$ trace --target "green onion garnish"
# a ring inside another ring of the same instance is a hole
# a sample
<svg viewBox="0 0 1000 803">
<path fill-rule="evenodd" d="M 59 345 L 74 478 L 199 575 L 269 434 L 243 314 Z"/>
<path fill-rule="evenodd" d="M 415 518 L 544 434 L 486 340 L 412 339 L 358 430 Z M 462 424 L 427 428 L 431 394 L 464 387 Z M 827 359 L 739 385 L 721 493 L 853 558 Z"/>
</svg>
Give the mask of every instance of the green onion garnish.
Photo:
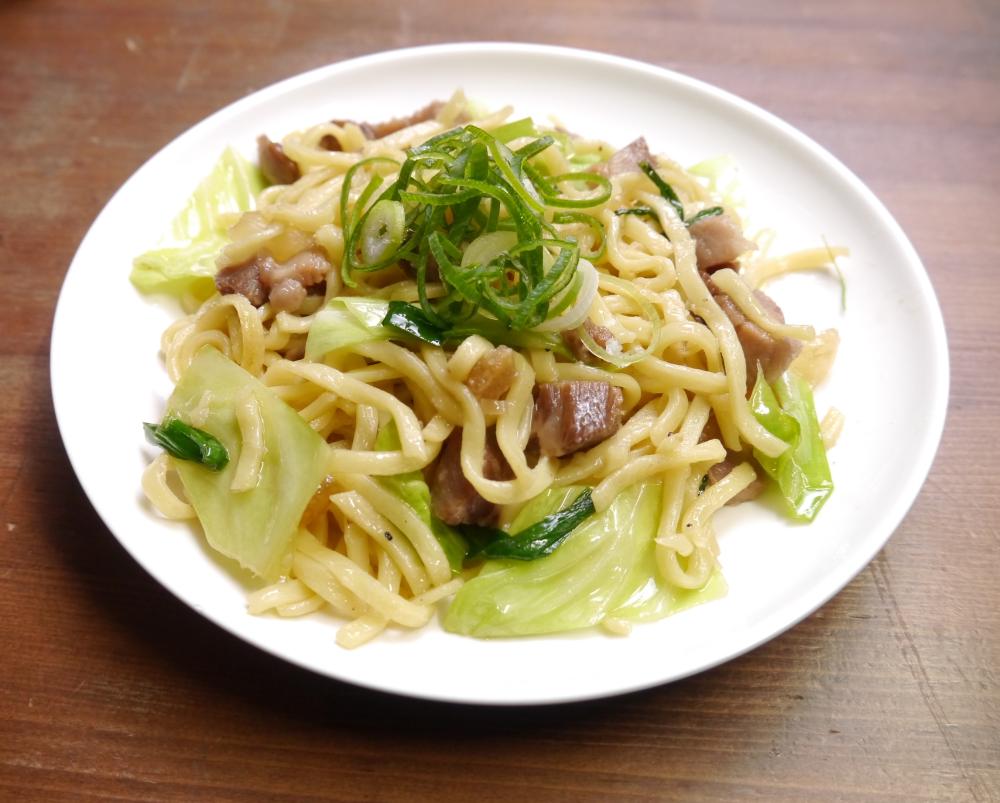
<svg viewBox="0 0 1000 803">
<path fill-rule="evenodd" d="M 564 509 L 548 516 L 519 532 L 512 535 L 495 528 L 468 525 L 458 528 L 471 542 L 469 557 L 502 558 L 527 561 L 543 557 L 551 553 L 585 520 L 596 511 L 591 498 L 591 491 L 589 487 L 579 495 L 574 502 Z"/>
<path fill-rule="evenodd" d="M 399 301 L 390 301 L 386 315 L 381 324 L 392 328 L 402 333 L 408 334 L 424 342 L 438 346 L 442 345 L 445 340 L 444 330 L 429 319 L 419 306 Z"/>
<path fill-rule="evenodd" d="M 143 426 L 149 442 L 162 448 L 176 458 L 196 462 L 214 471 L 219 471 L 229 463 L 229 455 L 224 445 L 211 434 L 191 426 L 173 417 L 168 417 L 160 424 L 144 423 Z"/>
<path fill-rule="evenodd" d="M 686 220 L 683 204 L 674 190 L 658 173 L 652 165 L 647 162 L 643 162 L 639 164 L 642 170 L 656 186 L 663 198 L 668 201 L 677 214 L 681 222 L 685 222 L 688 227 L 702 219 L 723 214 L 723 208 L 718 206 L 711 207 L 700 211 L 690 218 Z M 634 207 L 630 209 L 622 209 L 616 210 L 616 214 L 647 214 L 646 209 L 651 216 L 654 211 L 646 207 Z"/>
<path fill-rule="evenodd" d="M 620 216 L 630 215 L 656 217 L 656 213 L 655 210 L 647 206 L 637 206 L 633 207 L 625 207 L 615 210 L 615 215 Z"/>
<path fill-rule="evenodd" d="M 405 260 L 415 271 L 421 315 L 396 304 L 385 318 L 385 325 L 430 343 L 461 328 L 467 330 L 470 321 L 487 320 L 508 330 L 530 330 L 571 306 L 582 283 L 575 280 L 581 252 L 574 238 L 560 236 L 556 224 L 582 221 L 599 232 L 600 249 L 584 256 L 592 259 L 603 253 L 604 235 L 600 220 L 572 210 L 601 206 L 611 195 L 609 179 L 589 172 L 550 176 L 542 163 L 531 161 L 554 142 L 552 136 L 539 136 L 530 120 L 517 120 L 492 133 L 471 125 L 443 133 L 409 150 L 396 178 L 383 188 L 384 179 L 377 173 L 364 187 L 352 210 L 347 207 L 357 164 L 346 175 L 341 200 L 341 216 L 344 223 L 345 249 L 342 270 L 346 284 L 356 285 L 356 273 L 376 271 Z M 477 262 L 463 258 L 466 248 L 480 237 L 499 231 L 511 231 L 513 245 L 496 253 L 485 252 Z M 444 292 L 432 299 L 427 289 L 429 270 L 436 268 Z M 531 136 L 535 138 L 515 150 L 505 143 Z M 381 156 L 363 163 L 392 163 Z M 573 195 L 564 194 L 571 185 L 578 189 Z"/>
<path fill-rule="evenodd" d="M 690 226 L 702 219 L 724 214 L 723 207 L 715 206 L 700 211 L 687 221 L 687 225 Z"/>
<path fill-rule="evenodd" d="M 420 306 L 400 301 L 389 301 L 387 312 L 381 324 L 400 333 L 432 345 L 456 344 L 475 333 L 498 345 L 505 345 L 515 348 L 526 348 L 551 351 L 565 357 L 570 355 L 558 333 L 514 329 L 508 328 L 496 320 L 476 313 L 461 323 L 449 326 L 442 326 L 429 319 Z"/>
<path fill-rule="evenodd" d="M 653 166 L 647 162 L 643 162 L 639 164 L 643 172 L 647 175 L 657 188 L 663 198 L 667 200 L 674 209 L 681 221 L 685 222 L 685 215 L 683 205 L 673 188 L 665 181 L 660 176 Z"/>
<path fill-rule="evenodd" d="M 362 256 L 367 264 L 378 263 L 386 254 L 397 250 L 402 241 L 405 223 L 404 210 L 402 202 L 389 200 L 381 200 L 372 207 L 360 231 L 360 247 Z"/>
</svg>

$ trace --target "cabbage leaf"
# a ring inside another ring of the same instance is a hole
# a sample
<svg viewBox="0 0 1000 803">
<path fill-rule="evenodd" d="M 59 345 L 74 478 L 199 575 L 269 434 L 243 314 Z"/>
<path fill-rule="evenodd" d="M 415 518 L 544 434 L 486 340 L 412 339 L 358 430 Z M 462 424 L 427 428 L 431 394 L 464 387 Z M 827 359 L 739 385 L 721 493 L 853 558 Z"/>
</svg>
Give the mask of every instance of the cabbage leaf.
<svg viewBox="0 0 1000 803">
<path fill-rule="evenodd" d="M 671 588 L 658 577 L 654 553 L 661 494 L 661 483 L 639 483 L 622 492 L 607 510 L 584 521 L 551 555 L 531 562 L 500 560 L 486 562 L 479 575 L 462 586 L 445 615 L 444 627 L 452 632 L 480 637 L 522 636 L 573 630 L 593 626 L 607 616 L 637 622 L 654 620 L 723 595 L 727 588 L 718 570 L 702 589 L 691 591 Z M 582 492 L 582 487 L 551 488 L 528 502 L 507 528 L 513 533 L 569 505 Z"/>
<path fill-rule="evenodd" d="M 833 491 L 834 487 L 809 382 L 786 371 L 771 388 L 759 373 L 750 400 L 751 408 L 758 421 L 772 434 L 789 444 L 788 449 L 776 458 L 769 457 L 755 449 L 754 456 L 763 469 L 777 485 L 792 517 L 803 521 L 812 521 Z"/>
<path fill-rule="evenodd" d="M 130 280 L 143 293 L 166 293 L 178 296 L 189 293 L 205 299 L 214 292 L 213 278 L 217 270 L 216 261 L 220 251 L 229 241 L 227 229 L 234 222 L 233 215 L 253 209 L 256 197 L 266 185 L 259 169 L 228 147 L 220 157 L 210 173 L 197 187 L 185 206 L 174 220 L 162 246 L 135 257 Z"/>
<path fill-rule="evenodd" d="M 327 353 L 341 348 L 378 340 L 386 340 L 398 333 L 380 324 L 388 312 L 388 302 L 377 298 L 343 296 L 331 299 L 324 308 L 318 311 L 310 328 L 305 347 L 305 358 L 312 361 L 321 360 Z"/>
<path fill-rule="evenodd" d="M 326 442 L 291 408 L 255 378 L 211 346 L 200 350 L 177 384 L 167 404 L 167 415 L 198 426 L 223 443 L 232 460 L 217 472 L 193 462 L 179 460 L 173 463 L 212 547 L 267 580 L 275 580 L 286 570 L 292 543 L 305 507 L 325 476 Z M 251 490 L 236 492 L 229 490 L 242 448 L 242 438 L 235 411 L 238 395 L 250 391 L 259 403 L 266 449 L 258 485 Z"/>
</svg>

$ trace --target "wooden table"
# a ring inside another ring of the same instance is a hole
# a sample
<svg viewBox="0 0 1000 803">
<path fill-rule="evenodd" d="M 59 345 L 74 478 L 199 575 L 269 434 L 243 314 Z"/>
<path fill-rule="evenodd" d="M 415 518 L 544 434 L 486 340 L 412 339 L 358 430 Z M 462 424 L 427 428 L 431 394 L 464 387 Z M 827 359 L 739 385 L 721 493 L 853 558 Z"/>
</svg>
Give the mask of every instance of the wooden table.
<svg viewBox="0 0 1000 803">
<path fill-rule="evenodd" d="M 130 3 L 107 0 L 10 0 L 0 6 L 0 270 L 10 278 L 0 309 L 0 500 L 0 799 L 531 800 L 1000 800 L 1000 553 L 999 449 L 1000 337 L 1000 6 L 994 0 L 842 2 L 542 2 L 402 4 L 373 0 L 361 4 L 309 2 Z M 203 116 L 254 89 L 315 66 L 378 50 L 432 42 L 478 39 L 543 41 L 611 52 L 677 69 L 740 94 L 789 120 L 837 154 L 873 188 L 908 231 L 934 280 L 949 328 L 952 368 L 950 416 L 938 458 L 919 499 L 884 551 L 836 598 L 791 631 L 744 657 L 691 679 L 618 699 L 550 708 L 491 710 L 423 703 L 367 692 L 295 669 L 233 639 L 177 602 L 133 563 L 97 518 L 70 469 L 56 429 L 48 379 L 49 332 L 57 292 L 80 238 L 115 189 L 153 152 Z"/>
</svg>

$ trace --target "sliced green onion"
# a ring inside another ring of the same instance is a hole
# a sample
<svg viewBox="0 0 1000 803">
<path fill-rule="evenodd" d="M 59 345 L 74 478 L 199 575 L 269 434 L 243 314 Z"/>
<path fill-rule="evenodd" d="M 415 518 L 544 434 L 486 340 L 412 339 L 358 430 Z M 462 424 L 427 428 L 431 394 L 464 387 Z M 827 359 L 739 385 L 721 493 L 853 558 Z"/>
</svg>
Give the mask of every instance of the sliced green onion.
<svg viewBox="0 0 1000 803">
<path fill-rule="evenodd" d="M 466 268 L 472 265 L 487 264 L 504 252 L 508 252 L 517 245 L 518 241 L 517 235 L 513 232 L 507 231 L 493 231 L 482 234 L 466 247 L 461 260 L 461 267 Z"/>
<path fill-rule="evenodd" d="M 401 200 L 409 203 L 436 206 L 453 206 L 475 198 L 480 197 L 480 193 L 473 189 L 445 194 L 430 191 L 423 192 L 403 191 L 399 193 Z"/>
<path fill-rule="evenodd" d="M 592 215 L 581 212 L 558 212 L 553 217 L 553 224 L 563 224 L 582 223 L 588 226 L 594 233 L 599 244 L 595 250 L 585 252 L 581 251 L 581 257 L 596 262 L 601 260 L 605 256 L 607 246 L 605 229 L 601 221 Z"/>
<path fill-rule="evenodd" d="M 385 317 L 379 322 L 384 326 L 393 328 L 401 334 L 410 336 L 425 343 L 438 346 L 448 343 L 459 343 L 471 335 L 480 335 L 496 345 L 507 345 L 514 348 L 524 348 L 551 351 L 567 358 L 571 355 L 559 336 L 555 334 L 510 329 L 496 320 L 477 315 L 469 318 L 461 324 L 445 329 L 430 320 L 419 306 L 400 301 L 390 301 Z"/>
<path fill-rule="evenodd" d="M 384 260 L 387 254 L 397 251 L 402 242 L 405 223 L 405 213 L 401 201 L 380 200 L 368 211 L 360 228 L 360 250 L 365 265 L 376 264 Z"/>
<path fill-rule="evenodd" d="M 493 136 L 502 142 L 506 143 L 519 138 L 530 136 L 537 136 L 538 134 L 531 117 L 513 121 L 502 126 L 493 131 Z"/>
<path fill-rule="evenodd" d="M 527 561 L 537 559 L 553 553 L 574 530 L 596 511 L 591 498 L 591 489 L 587 488 L 579 495 L 574 502 L 564 509 L 548 516 L 512 536 L 500 529 L 467 525 L 458 529 L 471 543 L 469 556 L 499 559 L 509 559 Z"/>
<path fill-rule="evenodd" d="M 353 250 L 355 221 L 349 201 L 353 179 L 358 170 L 374 164 L 390 164 L 397 167 L 399 162 L 387 157 L 370 157 L 357 162 L 349 168 L 345 175 L 341 190 L 340 203 L 341 223 L 345 239 L 345 244 Z M 383 182 L 383 177 L 375 176 L 369 181 L 354 207 L 354 211 L 363 210 L 373 194 Z M 342 263 L 341 268 L 342 279 L 347 286 L 353 287 L 358 286 L 350 273 L 353 266 L 353 255 L 348 250 Z"/>
<path fill-rule="evenodd" d="M 650 163 L 646 162 L 641 162 L 640 167 L 644 173 L 648 176 L 657 188 L 663 198 L 667 200 L 674 209 L 681 221 L 685 222 L 685 216 L 683 204 L 673 189 L 658 173 Z"/>
<path fill-rule="evenodd" d="M 493 162 L 509 186 L 520 198 L 526 204 L 538 213 L 542 213 L 545 209 L 537 189 L 531 181 L 523 175 L 522 167 L 523 159 L 518 158 L 507 146 L 492 137 L 486 132 L 473 126 L 467 126 L 466 130 L 471 132 L 485 142 L 493 158 Z M 551 145 L 552 137 L 542 139 L 547 139 Z"/>
<path fill-rule="evenodd" d="M 548 319 L 534 327 L 535 331 L 544 332 L 559 332 L 577 328 L 586 319 L 598 291 L 599 277 L 597 270 L 588 260 L 580 259 L 578 263 L 577 274 L 580 284 L 571 305 L 564 311 L 556 311 L 556 316 Z"/>
<path fill-rule="evenodd" d="M 646 206 L 633 206 L 635 207 L 620 208 L 614 211 L 616 216 L 634 215 L 639 216 L 657 217 L 656 211 L 650 207 Z"/>
<path fill-rule="evenodd" d="M 686 222 L 689 227 L 700 220 L 711 217 L 721 215 L 725 212 L 721 206 L 714 206 L 700 211 Z"/>
<path fill-rule="evenodd" d="M 213 471 L 219 471 L 227 465 L 230 458 L 225 446 L 211 434 L 191 426 L 174 417 L 167 417 L 161 424 L 143 423 L 147 440 L 154 445 L 160 446 L 171 455 L 177 458 L 198 463 Z"/>
<path fill-rule="evenodd" d="M 553 136 L 538 136 L 531 119 L 513 122 L 492 134 L 474 126 L 447 131 L 410 150 L 395 179 L 384 189 L 381 175 L 371 179 L 351 212 L 348 203 L 352 174 L 349 170 L 341 197 L 345 242 L 342 270 L 348 285 L 355 271 L 376 271 L 404 259 L 415 270 L 421 319 L 401 317 L 395 330 L 411 335 L 440 340 L 438 333 L 469 329 L 470 321 L 493 321 L 501 330 L 528 329 L 576 310 L 585 283 L 579 271 L 580 247 L 573 239 L 559 236 L 555 222 L 584 222 L 599 234 L 599 246 L 584 256 L 600 259 L 605 247 L 603 228 L 597 219 L 580 212 L 558 212 L 553 210 L 594 207 L 610 198 L 611 184 L 605 177 L 589 173 L 570 173 L 549 178 L 532 160 L 554 143 Z M 558 187 L 569 182 L 586 182 L 594 191 L 582 198 L 564 196 Z M 444 293 L 430 294 L 427 289 L 427 272 L 432 263 L 437 266 Z M 527 136 L 535 137 L 514 151 L 505 143 Z"/>
<path fill-rule="evenodd" d="M 573 182 L 585 182 L 589 184 L 596 184 L 599 188 L 599 192 L 595 195 L 579 199 L 567 198 L 554 193 L 544 193 L 543 197 L 547 205 L 554 207 L 569 208 L 585 208 L 602 204 L 610 198 L 612 191 L 612 186 L 609 179 L 599 174 L 588 172 L 577 172 L 558 175 L 548 180 L 554 187 L 562 183 Z"/>
<path fill-rule="evenodd" d="M 421 308 L 402 301 L 389 301 L 387 314 L 381 324 L 435 346 L 441 346 L 444 342 L 443 330 L 427 317 Z"/>
<path fill-rule="evenodd" d="M 552 145 L 554 140 L 549 136 L 545 136 L 537 139 L 522 146 L 512 153 L 522 169 L 527 173 L 529 172 L 528 160 L 545 150 Z M 529 175 L 535 183 L 540 183 L 533 177 Z"/>
<path fill-rule="evenodd" d="M 635 363 L 658 351 L 663 322 L 659 312 L 641 293 L 632 282 L 611 275 L 601 275 L 600 283 L 613 287 L 618 294 L 626 297 L 633 301 L 651 325 L 652 329 L 649 345 L 643 349 L 613 353 L 599 345 L 584 326 L 579 327 L 576 331 L 586 348 L 600 359 L 618 368 L 622 368 Z"/>
</svg>

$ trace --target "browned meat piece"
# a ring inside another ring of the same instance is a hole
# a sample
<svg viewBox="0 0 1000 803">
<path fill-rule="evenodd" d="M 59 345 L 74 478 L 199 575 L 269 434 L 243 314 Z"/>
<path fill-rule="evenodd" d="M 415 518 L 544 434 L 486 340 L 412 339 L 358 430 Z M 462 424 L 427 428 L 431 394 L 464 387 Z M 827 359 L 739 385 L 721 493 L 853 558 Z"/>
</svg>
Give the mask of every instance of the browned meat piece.
<svg viewBox="0 0 1000 803">
<path fill-rule="evenodd" d="M 307 527 L 317 520 L 326 511 L 329 504 L 329 497 L 336 482 L 335 478 L 331 475 L 326 475 L 315 492 L 308 502 L 300 520 L 300 526 Z"/>
<path fill-rule="evenodd" d="M 261 283 L 268 292 L 268 299 L 275 310 L 292 312 L 299 308 L 307 295 L 307 289 L 324 281 L 331 266 L 323 254 L 317 249 L 309 249 L 299 253 L 283 263 L 278 263 L 269 257 L 265 257 L 261 264 Z"/>
<path fill-rule="evenodd" d="M 563 340 L 575 358 L 581 362 L 593 363 L 598 359 L 584 344 L 582 339 L 576 329 L 562 332 Z M 594 323 L 588 319 L 584 321 L 583 326 L 598 345 L 606 350 L 611 352 L 620 347 L 611 330 L 603 326 Z"/>
<path fill-rule="evenodd" d="M 286 155 L 281 144 L 271 141 L 266 135 L 260 135 L 257 140 L 258 146 L 258 159 L 260 168 L 265 178 L 269 183 L 280 185 L 293 183 L 300 178 L 301 174 L 298 164 Z"/>
<path fill-rule="evenodd" d="M 766 381 L 773 382 L 781 376 L 801 349 L 801 345 L 798 341 L 788 338 L 777 338 L 765 331 L 748 319 L 728 295 L 721 293 L 712 296 L 733 324 L 745 356 L 747 371 L 747 393 L 751 391 L 757 379 L 758 364 L 763 368 Z M 784 322 L 783 314 L 777 304 L 759 289 L 754 293 L 760 303 L 770 315 Z"/>
<path fill-rule="evenodd" d="M 699 444 L 710 440 L 717 439 L 721 441 L 722 435 L 713 410 L 710 414 L 699 438 Z"/>
<path fill-rule="evenodd" d="M 325 134 L 319 141 L 319 146 L 327 151 L 338 152 L 343 150 L 343 149 L 337 137 L 332 134 Z"/>
<path fill-rule="evenodd" d="M 712 275 L 718 271 L 724 269 L 730 269 L 738 273 L 740 267 L 735 263 L 722 263 L 707 270 L 699 268 L 699 275 L 703 280 L 712 295 L 717 295 L 723 293 L 712 279 Z"/>
<path fill-rule="evenodd" d="M 219 270 L 215 277 L 215 283 L 219 293 L 223 295 L 232 294 L 239 294 L 245 296 L 254 307 L 261 307 L 267 301 L 267 292 L 261 284 L 260 275 L 260 266 L 258 257 L 254 257 L 244 262 L 223 268 Z"/>
<path fill-rule="evenodd" d="M 712 466 L 708 472 L 709 481 L 713 484 L 719 481 L 727 475 L 738 465 L 750 459 L 747 454 L 729 451 L 725 460 Z M 734 505 L 757 498 L 762 493 L 766 486 L 766 482 L 761 478 L 758 470 L 758 476 L 744 489 L 728 501 L 727 505 Z"/>
<path fill-rule="evenodd" d="M 435 283 L 440 281 L 440 269 L 433 255 L 428 253 L 425 268 L 425 281 Z M 416 277 L 417 273 L 416 267 L 413 263 L 406 259 L 399 259 L 399 266 L 413 276 Z"/>
<path fill-rule="evenodd" d="M 745 238 L 737 223 L 729 215 L 721 214 L 700 219 L 689 226 L 689 232 L 695 241 L 697 262 L 699 269 L 706 271 L 723 266 L 724 263 L 731 263 L 744 253 L 756 248 L 756 244 Z"/>
<path fill-rule="evenodd" d="M 499 399 L 508 391 L 513 383 L 516 374 L 515 363 L 515 353 L 511 348 L 501 345 L 484 354 L 473 366 L 465 382 L 473 394 L 482 399 Z"/>
<path fill-rule="evenodd" d="M 538 384 L 535 402 L 532 429 L 538 440 L 541 453 L 547 456 L 562 456 L 594 446 L 614 434 L 622 426 L 623 398 L 621 389 L 606 382 L 588 381 L 561 381 Z"/>
<path fill-rule="evenodd" d="M 701 277 L 715 300 L 733 324 L 745 355 L 747 374 L 747 393 L 751 391 L 756 381 L 758 363 L 763 366 L 766 380 L 772 383 L 785 371 L 802 348 L 798 341 L 787 338 L 776 338 L 749 321 L 732 299 L 720 290 L 712 280 L 711 274 L 720 269 L 738 267 L 730 263 L 723 263 L 710 270 L 699 270 Z M 760 304 L 770 316 L 784 323 L 784 316 L 778 304 L 761 290 L 755 290 L 754 294 Z"/>
<path fill-rule="evenodd" d="M 331 121 L 334 124 L 342 127 L 350 123 L 358 125 L 364 135 L 367 139 L 371 139 L 375 138 L 375 133 L 371 125 L 365 122 L 357 123 L 351 120 L 336 119 Z M 329 151 L 342 151 L 342 147 L 337 137 L 331 134 L 326 134 L 319 140 L 319 146 Z"/>
<path fill-rule="evenodd" d="M 367 139 L 378 139 L 389 135 L 412 125 L 436 118 L 438 114 L 445 105 L 444 101 L 434 101 L 408 116 L 374 124 L 366 122 L 358 122 L 351 120 L 337 119 L 330 121 L 340 127 L 352 122 L 357 125 Z M 331 134 L 326 134 L 319 141 L 319 146 L 329 151 L 341 151 L 342 147 L 337 137 Z"/>
<path fill-rule="evenodd" d="M 465 477 L 461 465 L 462 429 L 455 429 L 446 441 L 437 462 L 430 473 L 429 482 L 433 512 L 440 519 L 450 525 L 469 524 L 492 526 L 496 524 L 499 516 L 499 507 L 483 498 Z M 492 480 L 506 480 L 512 478 L 513 474 L 496 442 L 494 433 L 490 430 L 485 443 L 483 473 L 486 478 Z"/>
<path fill-rule="evenodd" d="M 304 300 L 309 289 L 322 283 L 331 267 L 323 254 L 317 249 L 308 249 L 279 264 L 267 252 L 260 252 L 245 262 L 223 268 L 216 274 L 215 283 L 220 294 L 238 293 L 245 296 L 256 308 L 269 301 L 277 311 L 296 311 Z"/>
<path fill-rule="evenodd" d="M 737 452 L 727 449 L 726 459 L 712 466 L 707 472 L 709 481 L 713 484 L 722 479 L 738 465 L 749 460 L 753 462 L 751 449 Z M 746 488 L 726 503 L 732 505 L 751 500 L 760 495 L 766 486 L 765 481 L 760 478 L 760 473 L 758 470 L 758 477 Z M 717 439 L 721 440 L 721 432 L 713 412 L 702 432 L 699 442 Z"/>
<path fill-rule="evenodd" d="M 595 165 L 592 172 L 609 177 L 624 173 L 640 171 L 640 163 L 645 162 L 655 164 L 653 156 L 650 152 L 644 137 L 640 137 L 631 143 L 613 154 L 606 163 Z"/>
<path fill-rule="evenodd" d="M 445 105 L 443 101 L 438 100 L 432 102 L 408 116 L 389 120 L 371 125 L 365 123 L 359 124 L 363 127 L 368 126 L 372 133 L 370 138 L 379 139 L 415 124 L 434 119 Z"/>
</svg>

